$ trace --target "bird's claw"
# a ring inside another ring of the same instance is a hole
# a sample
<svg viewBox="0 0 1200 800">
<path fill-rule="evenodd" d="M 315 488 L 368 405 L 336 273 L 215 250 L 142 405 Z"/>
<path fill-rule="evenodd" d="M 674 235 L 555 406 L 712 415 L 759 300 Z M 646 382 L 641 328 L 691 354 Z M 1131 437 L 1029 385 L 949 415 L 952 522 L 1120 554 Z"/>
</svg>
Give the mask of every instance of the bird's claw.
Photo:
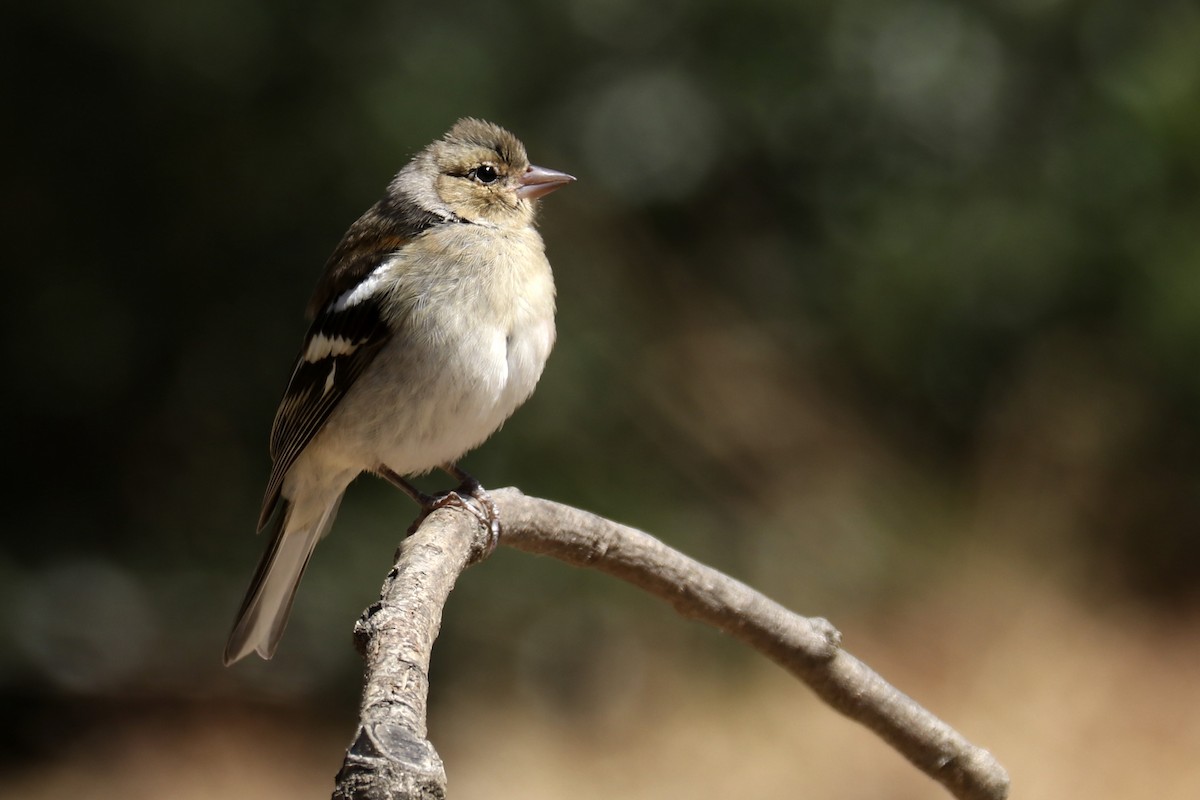
<svg viewBox="0 0 1200 800">
<path fill-rule="evenodd" d="M 415 522 L 410 531 L 415 530 L 429 513 L 442 508 L 460 508 L 468 512 L 482 524 L 487 532 L 487 537 L 481 549 L 472 556 L 471 563 L 476 563 L 491 555 L 498 545 L 501 531 L 499 508 L 483 487 L 476 484 L 472 486 L 461 486 L 457 489 L 444 492 L 430 498 L 430 502 L 423 508 L 420 518 Z"/>
<path fill-rule="evenodd" d="M 433 495 L 425 494 L 385 465 L 377 467 L 377 473 L 409 495 L 421 507 L 421 512 L 408 529 L 409 536 L 414 533 L 431 512 L 442 508 L 455 507 L 464 509 L 482 523 L 488 535 L 482 547 L 473 554 L 471 563 L 475 563 L 489 556 L 498 546 L 501 530 L 499 509 L 488 493 L 477 480 L 451 463 L 442 468 L 462 482 L 456 489 Z"/>
</svg>

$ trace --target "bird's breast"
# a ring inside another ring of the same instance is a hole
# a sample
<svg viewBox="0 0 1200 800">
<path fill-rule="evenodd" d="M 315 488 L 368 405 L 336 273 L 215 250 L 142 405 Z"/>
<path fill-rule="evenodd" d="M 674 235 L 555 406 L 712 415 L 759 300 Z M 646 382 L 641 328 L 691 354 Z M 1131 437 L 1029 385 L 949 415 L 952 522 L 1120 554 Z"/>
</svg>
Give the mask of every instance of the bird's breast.
<svg viewBox="0 0 1200 800">
<path fill-rule="evenodd" d="M 534 230 L 507 232 L 456 224 L 443 235 L 428 239 L 396 261 L 391 282 L 406 312 L 393 319 L 393 340 L 380 352 L 349 403 L 354 412 L 337 414 L 333 424 L 354 428 L 375 459 L 405 474 L 451 462 L 489 437 L 533 392 L 555 340 L 553 279 L 540 239 Z"/>
</svg>

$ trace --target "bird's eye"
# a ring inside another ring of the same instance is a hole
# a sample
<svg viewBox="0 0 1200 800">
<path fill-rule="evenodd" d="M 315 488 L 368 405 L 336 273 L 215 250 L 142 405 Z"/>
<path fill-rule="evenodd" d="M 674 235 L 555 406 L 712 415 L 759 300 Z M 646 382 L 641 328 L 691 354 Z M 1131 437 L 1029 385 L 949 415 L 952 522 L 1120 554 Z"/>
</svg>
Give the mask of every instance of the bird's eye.
<svg viewBox="0 0 1200 800">
<path fill-rule="evenodd" d="M 495 167 L 490 165 L 485 164 L 471 170 L 467 175 L 482 184 L 486 185 L 495 182 L 499 176 Z"/>
</svg>

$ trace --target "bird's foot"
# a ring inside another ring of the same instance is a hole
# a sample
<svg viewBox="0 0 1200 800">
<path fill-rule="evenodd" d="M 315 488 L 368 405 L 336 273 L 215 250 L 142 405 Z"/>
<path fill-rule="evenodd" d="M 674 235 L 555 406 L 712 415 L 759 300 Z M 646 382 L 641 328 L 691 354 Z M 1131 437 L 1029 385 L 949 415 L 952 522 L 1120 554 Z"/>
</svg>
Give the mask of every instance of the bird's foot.
<svg viewBox="0 0 1200 800">
<path fill-rule="evenodd" d="M 431 506 L 423 512 L 423 516 L 437 509 L 447 507 L 459 507 L 469 512 L 483 525 L 487 532 L 487 537 L 481 550 L 472 556 L 472 563 L 480 561 L 491 555 L 498 545 L 501 531 L 499 509 L 486 490 L 476 481 L 471 480 L 460 485 L 457 489 L 441 493 L 434 498 Z"/>
<path fill-rule="evenodd" d="M 444 468 L 447 472 L 461 481 L 460 487 L 433 496 L 422 492 L 398 474 L 384 466 L 378 468 L 377 473 L 409 495 L 420 507 L 420 513 L 408 529 L 409 536 L 414 533 L 430 513 L 441 508 L 456 507 L 464 509 L 482 523 L 488 534 L 482 548 L 472 555 L 471 563 L 481 561 L 492 553 L 498 545 L 501 531 L 498 506 L 478 481 L 456 466 L 452 465 Z"/>
</svg>

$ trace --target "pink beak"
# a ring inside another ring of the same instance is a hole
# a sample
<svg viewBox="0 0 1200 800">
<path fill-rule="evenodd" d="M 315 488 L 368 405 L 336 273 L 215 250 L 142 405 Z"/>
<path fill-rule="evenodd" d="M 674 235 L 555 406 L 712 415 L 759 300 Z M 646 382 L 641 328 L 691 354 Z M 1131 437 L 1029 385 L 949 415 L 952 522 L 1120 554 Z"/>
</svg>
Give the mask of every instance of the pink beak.
<svg viewBox="0 0 1200 800">
<path fill-rule="evenodd" d="M 536 166 L 530 166 L 519 180 L 520 186 L 517 190 L 517 194 L 524 199 L 537 199 L 552 192 L 568 183 L 576 180 L 573 176 L 554 170 Z"/>
</svg>

